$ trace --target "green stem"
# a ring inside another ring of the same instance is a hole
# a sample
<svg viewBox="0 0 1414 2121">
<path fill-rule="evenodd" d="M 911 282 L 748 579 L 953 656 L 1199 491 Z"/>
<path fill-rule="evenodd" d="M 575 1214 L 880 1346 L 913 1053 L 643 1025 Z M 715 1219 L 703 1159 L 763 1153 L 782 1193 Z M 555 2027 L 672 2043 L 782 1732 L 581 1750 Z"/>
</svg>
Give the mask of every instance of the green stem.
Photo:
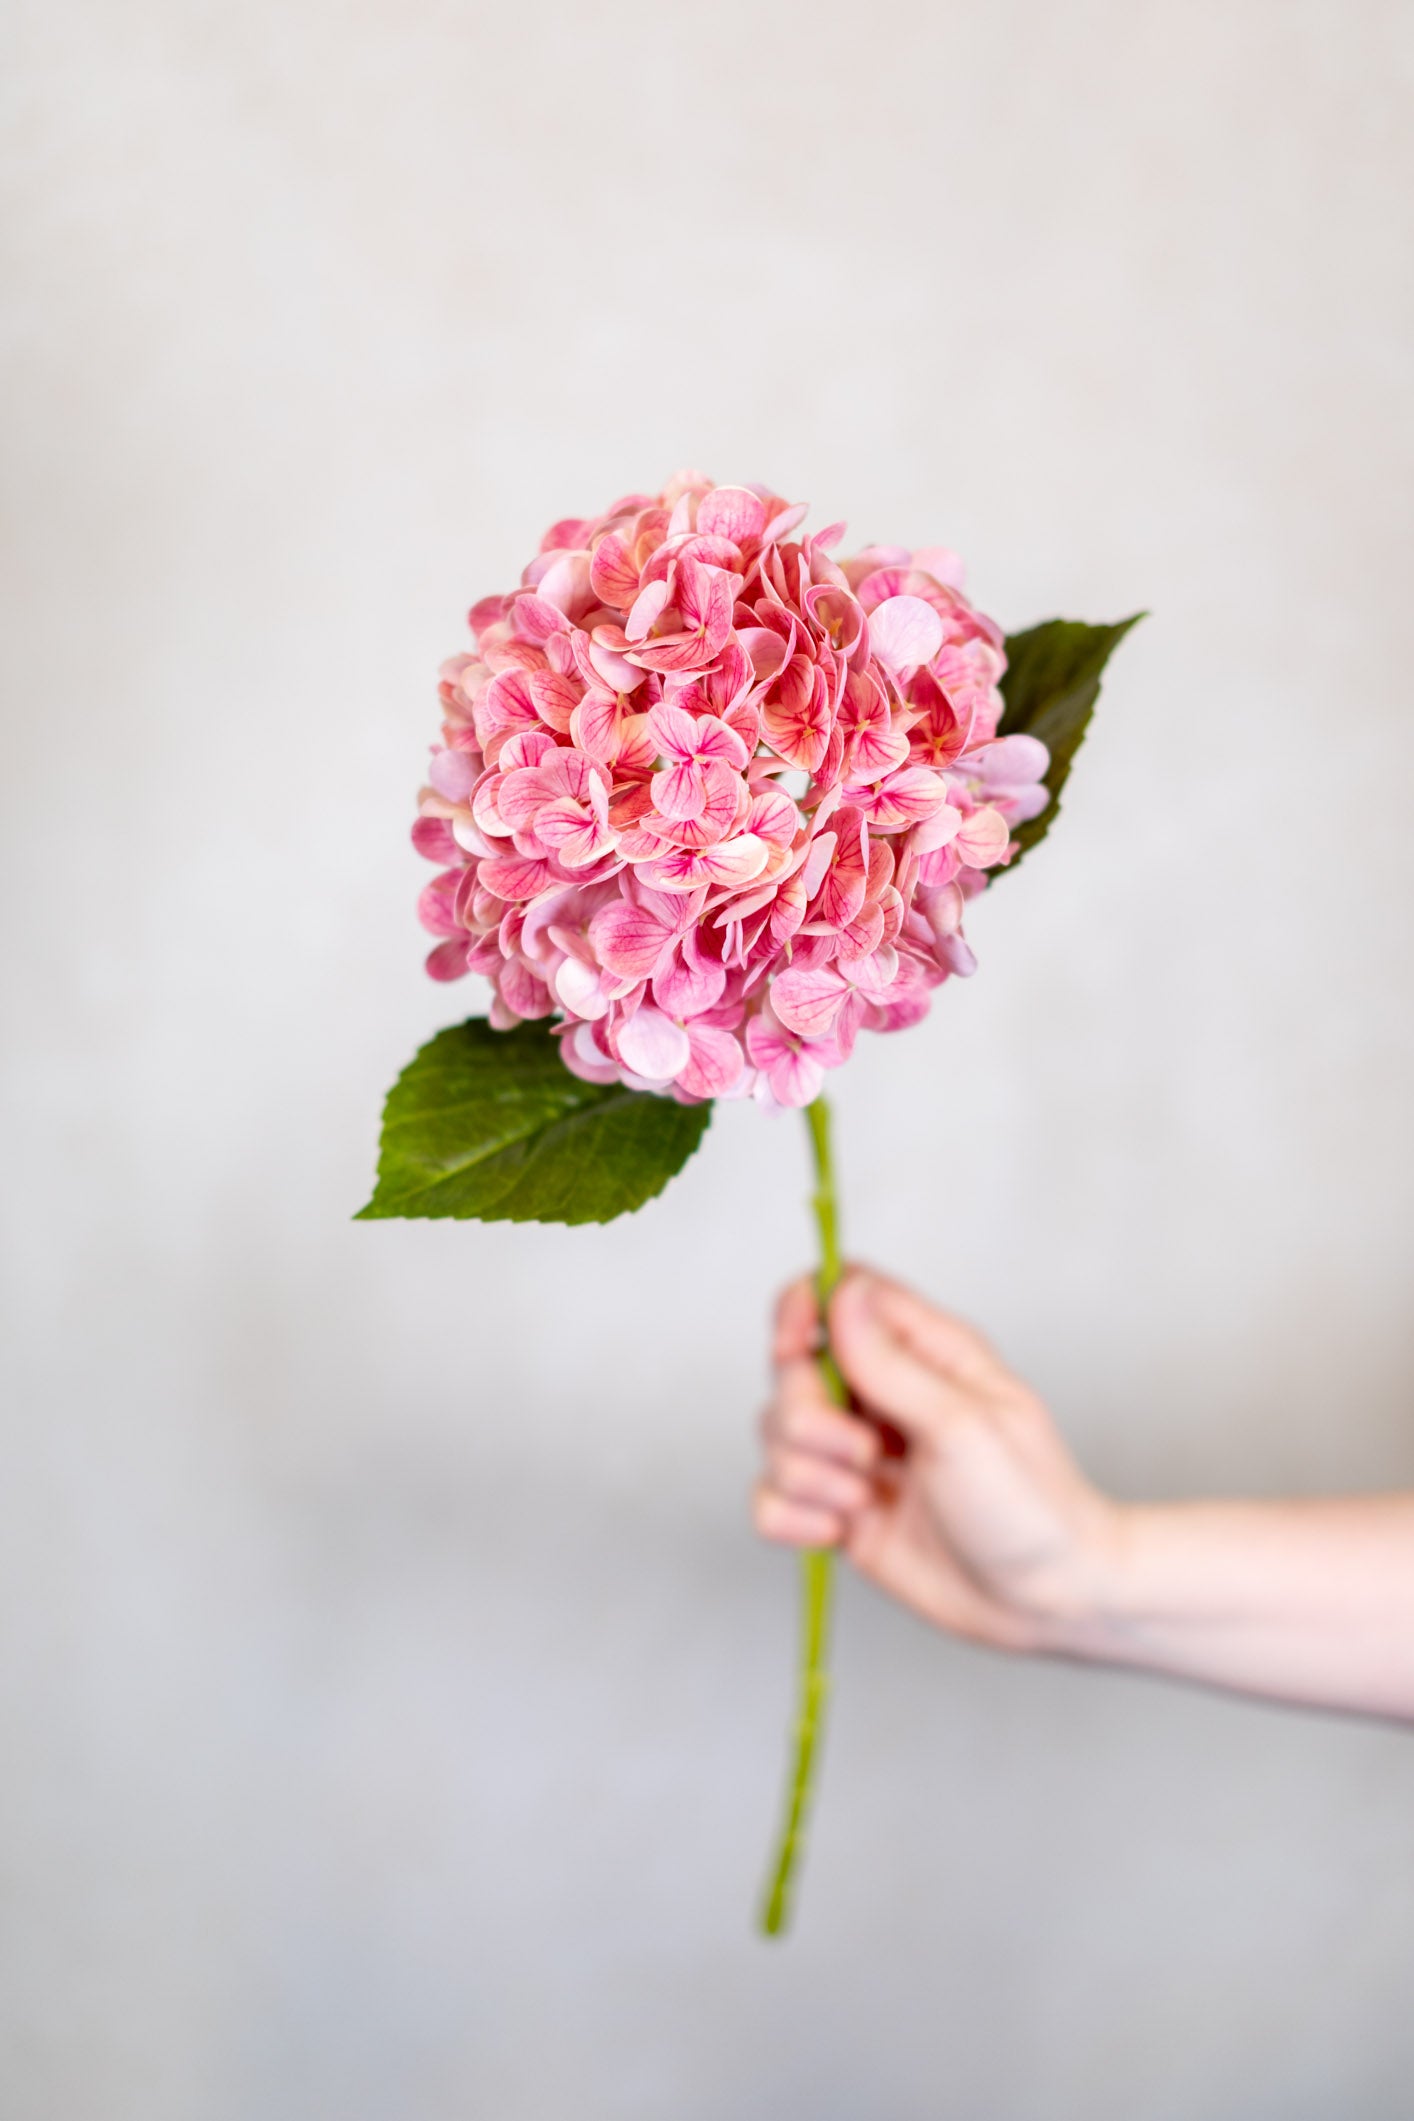
<svg viewBox="0 0 1414 2121">
<path fill-rule="evenodd" d="M 781 1935 L 788 1923 L 795 1871 L 802 1852 L 829 1687 L 827 1656 L 834 1555 L 831 1548 L 807 1550 L 801 1556 L 801 1629 L 797 1719 L 784 1815 L 760 1920 L 764 1934 Z M 837 1207 L 830 1139 L 830 1113 L 822 1096 L 807 1108 L 817 1186 L 812 1198 L 820 1242 L 820 1262 L 816 1280 L 822 1322 L 827 1318 L 829 1300 L 841 1277 Z M 827 1342 L 818 1358 L 828 1391 L 835 1404 L 847 1405 L 847 1391 Z"/>
</svg>

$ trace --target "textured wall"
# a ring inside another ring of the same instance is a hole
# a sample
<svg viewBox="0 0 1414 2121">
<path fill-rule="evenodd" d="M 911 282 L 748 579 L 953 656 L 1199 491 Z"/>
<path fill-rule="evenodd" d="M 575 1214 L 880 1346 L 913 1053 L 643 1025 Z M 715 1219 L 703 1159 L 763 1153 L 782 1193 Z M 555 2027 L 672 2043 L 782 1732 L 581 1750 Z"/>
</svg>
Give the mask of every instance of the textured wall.
<svg viewBox="0 0 1414 2121">
<path fill-rule="evenodd" d="M 799 1935 L 769 1951 L 746 1930 L 782 1764 L 793 1574 L 745 1525 L 767 1292 L 807 1255 L 801 1130 L 736 1108 L 666 1198 L 609 1232 L 358 1225 L 378 1096 L 414 1044 L 461 1003 L 422 979 L 406 824 L 433 717 L 432 676 L 472 595 L 503 585 L 546 521 L 691 462 L 807 496 L 859 536 L 958 544 L 980 599 L 1006 622 L 1154 611 L 1123 653 L 1061 832 L 972 922 L 984 969 L 909 1037 L 863 1044 L 838 1098 L 850 1243 L 976 1315 L 1051 1396 L 1089 1466 L 1123 1493 L 1298 1490 L 1410 1481 L 1411 991 L 1411 8 L 1379 1 L 651 6 L 31 0 L 12 12 L 6 155 L 9 670 L 5 748 L 7 1399 L 3 1490 L 3 2110 L 30 2121 L 783 2121 L 1403 2121 L 1413 2063 L 1410 1739 L 1121 1678 L 995 1663 L 940 1642 L 853 1584 L 842 1602 L 836 1723 Z"/>
</svg>

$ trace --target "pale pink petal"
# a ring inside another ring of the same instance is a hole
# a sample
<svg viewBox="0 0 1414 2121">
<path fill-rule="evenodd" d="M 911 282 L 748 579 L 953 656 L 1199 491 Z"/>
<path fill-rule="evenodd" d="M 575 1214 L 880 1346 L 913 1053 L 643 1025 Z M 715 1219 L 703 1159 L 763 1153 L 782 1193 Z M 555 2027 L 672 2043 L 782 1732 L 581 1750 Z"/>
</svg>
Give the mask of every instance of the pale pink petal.
<svg viewBox="0 0 1414 2121">
<path fill-rule="evenodd" d="M 931 660 L 941 646 L 943 639 L 942 621 L 934 607 L 916 596 L 900 595 L 888 598 L 874 609 L 869 618 L 869 640 L 872 653 L 895 673 L 910 671 Z"/>
<path fill-rule="evenodd" d="M 835 832 L 820 832 L 813 841 L 802 871 L 802 881 L 808 898 L 813 898 L 818 891 L 839 843 Z"/>
<path fill-rule="evenodd" d="M 703 850 L 699 858 L 705 875 L 717 884 L 743 884 L 751 881 L 765 867 L 769 851 L 766 843 L 753 834 L 748 833 Z"/>
<path fill-rule="evenodd" d="M 954 882 L 920 894 L 919 905 L 936 940 L 940 942 L 955 934 L 961 924 L 965 904 L 961 891 Z"/>
<path fill-rule="evenodd" d="M 927 854 L 947 845 L 955 839 L 963 821 L 962 812 L 945 803 L 916 826 L 911 843 L 915 852 L 920 855 Z"/>
<path fill-rule="evenodd" d="M 638 594 L 625 621 L 624 632 L 628 641 L 634 643 L 643 641 L 668 603 L 671 592 L 669 581 L 662 579 L 651 582 Z"/>
<path fill-rule="evenodd" d="M 587 651 L 593 677 L 617 693 L 631 691 L 644 682 L 644 671 L 617 652 L 594 640 Z"/>
<path fill-rule="evenodd" d="M 953 844 L 964 863 L 973 868 L 985 868 L 999 861 L 1005 852 L 1010 836 L 1006 821 L 994 807 L 986 806 L 967 818 L 957 834 Z"/>
<path fill-rule="evenodd" d="M 766 1014 L 752 1018 L 747 1028 L 747 1045 L 751 1058 L 765 1073 L 773 1096 L 782 1106 L 797 1107 L 811 1103 L 819 1095 L 824 1079 L 824 1065 L 816 1054 L 782 1032 Z"/>
<path fill-rule="evenodd" d="M 1021 784 L 1040 781 L 1049 767 L 1050 755 L 1045 744 L 1026 733 L 1016 733 L 990 741 L 968 754 L 959 769 L 980 779 L 985 786 L 1013 788 Z"/>
<path fill-rule="evenodd" d="M 809 510 L 809 502 L 784 507 L 771 517 L 764 532 L 764 538 L 768 541 L 775 541 L 787 535 L 803 521 Z"/>
<path fill-rule="evenodd" d="M 433 788 L 449 802 L 462 802 L 468 796 L 477 777 L 478 770 L 474 760 L 464 751 L 443 748 L 433 754 L 429 768 L 429 780 Z"/>
<path fill-rule="evenodd" d="M 964 565 L 958 554 L 948 548 L 938 547 L 918 548 L 912 555 L 912 563 L 915 568 L 931 576 L 939 583 L 959 589 L 964 586 L 965 572 Z"/>
<path fill-rule="evenodd" d="M 968 978 L 977 968 L 977 960 L 966 940 L 958 933 L 940 940 L 938 947 L 939 958 L 954 975 Z"/>
<path fill-rule="evenodd" d="M 566 551 L 556 557 L 552 564 L 541 576 L 536 586 L 538 598 L 557 608 L 563 614 L 571 617 L 586 610 L 590 600 L 590 557 L 585 551 Z"/>
<path fill-rule="evenodd" d="M 641 1006 L 618 1031 L 617 1043 L 620 1060 L 638 1075 L 651 1082 L 674 1081 L 691 1059 L 691 1048 L 685 1031 L 658 1010 L 649 1006 Z"/>
<path fill-rule="evenodd" d="M 608 1002 L 603 992 L 598 974 L 594 969 L 574 957 L 566 957 L 553 974 L 551 983 L 557 999 L 566 1010 L 584 1020 L 596 1020 L 607 1014 Z"/>
</svg>

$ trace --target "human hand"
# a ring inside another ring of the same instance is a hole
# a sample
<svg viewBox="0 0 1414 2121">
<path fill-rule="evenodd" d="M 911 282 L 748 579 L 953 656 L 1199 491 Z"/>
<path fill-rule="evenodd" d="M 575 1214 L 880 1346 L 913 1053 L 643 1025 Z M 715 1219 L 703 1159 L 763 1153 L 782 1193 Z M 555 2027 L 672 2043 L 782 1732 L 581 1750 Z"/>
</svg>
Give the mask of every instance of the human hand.
<svg viewBox="0 0 1414 2121">
<path fill-rule="evenodd" d="M 755 1500 L 756 1527 L 767 1538 L 798 1546 L 839 1545 L 863 1575 L 948 1632 L 994 1647 L 1027 1651 L 1065 1647 L 1065 1631 L 1094 1605 L 1115 1558 L 1121 1513 L 1080 1474 L 1043 1404 L 972 1328 L 876 1273 L 855 1268 L 836 1291 L 830 1310 L 830 1347 L 860 1411 L 849 1414 L 832 1404 L 813 1353 L 819 1346 L 819 1313 L 810 1280 L 788 1287 L 778 1306 L 774 1349 L 776 1388 L 762 1420 L 766 1464 Z"/>
</svg>

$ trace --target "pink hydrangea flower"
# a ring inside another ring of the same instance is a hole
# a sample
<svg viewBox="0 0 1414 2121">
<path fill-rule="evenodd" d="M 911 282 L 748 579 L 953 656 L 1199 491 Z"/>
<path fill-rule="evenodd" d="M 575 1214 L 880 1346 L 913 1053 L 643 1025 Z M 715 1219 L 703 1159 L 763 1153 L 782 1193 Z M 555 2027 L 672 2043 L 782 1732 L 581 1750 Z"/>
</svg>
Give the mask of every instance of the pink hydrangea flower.
<svg viewBox="0 0 1414 2121">
<path fill-rule="evenodd" d="M 439 981 L 474 972 L 491 981 L 493 1024 L 552 1018 L 566 1065 L 580 1076 L 695 1100 L 752 1095 L 779 1106 L 808 1104 L 863 1030 L 894 1030 L 919 1021 L 941 982 L 976 966 L 962 931 L 965 905 L 1014 851 L 1012 828 L 1045 808 L 1046 748 L 1028 735 L 998 738 L 1003 633 L 965 598 L 956 554 L 876 546 L 839 563 L 828 555 L 843 529 L 796 536 L 806 512 L 760 486 L 720 486 L 689 472 L 656 495 L 628 494 L 600 516 L 555 523 L 514 590 L 481 600 L 469 614 L 474 646 L 442 666 L 443 741 L 434 748 L 412 838 L 439 873 L 421 894 L 419 916 L 436 941 L 426 965 Z"/>
</svg>

